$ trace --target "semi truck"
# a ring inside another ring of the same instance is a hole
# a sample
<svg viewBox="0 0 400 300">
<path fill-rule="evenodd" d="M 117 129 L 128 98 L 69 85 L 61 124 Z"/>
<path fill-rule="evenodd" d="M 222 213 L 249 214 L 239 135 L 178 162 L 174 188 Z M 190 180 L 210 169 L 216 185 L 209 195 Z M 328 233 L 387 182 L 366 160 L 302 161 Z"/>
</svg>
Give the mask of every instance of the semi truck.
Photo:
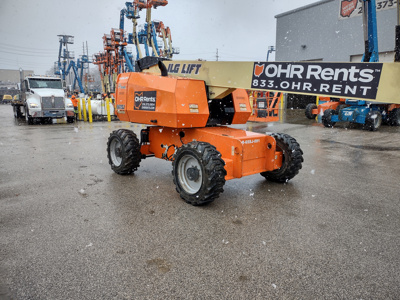
<svg viewBox="0 0 400 300">
<path fill-rule="evenodd" d="M 11 103 L 13 107 L 14 117 L 19 118 L 25 117 L 27 124 L 42 123 L 51 123 L 53 119 L 57 119 L 66 118 L 68 123 L 74 123 L 74 108 L 71 100 L 66 97 L 63 87 L 61 78 L 50 76 L 35 76 L 27 76 L 19 85 L 19 89 L 20 91 L 18 99 L 14 99 Z"/>
</svg>

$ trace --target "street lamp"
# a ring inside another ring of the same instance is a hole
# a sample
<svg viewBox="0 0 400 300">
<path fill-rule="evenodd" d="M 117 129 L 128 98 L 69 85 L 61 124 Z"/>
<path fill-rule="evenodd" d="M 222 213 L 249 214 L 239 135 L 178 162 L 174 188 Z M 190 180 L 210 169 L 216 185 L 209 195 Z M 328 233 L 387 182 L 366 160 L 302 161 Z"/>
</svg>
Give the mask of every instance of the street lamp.
<svg viewBox="0 0 400 300">
<path fill-rule="evenodd" d="M 274 46 L 269 46 L 268 49 L 267 53 L 267 57 L 266 61 L 270 60 L 269 59 L 269 54 L 273 52 L 273 51 L 277 51 L 276 50 Z"/>
</svg>

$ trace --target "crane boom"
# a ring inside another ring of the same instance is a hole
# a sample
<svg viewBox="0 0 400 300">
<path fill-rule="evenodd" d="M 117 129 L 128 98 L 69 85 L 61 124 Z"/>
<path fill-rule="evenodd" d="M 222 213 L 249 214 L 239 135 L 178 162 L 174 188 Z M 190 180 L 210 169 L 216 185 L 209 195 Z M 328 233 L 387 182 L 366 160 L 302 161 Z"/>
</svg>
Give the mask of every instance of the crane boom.
<svg viewBox="0 0 400 300">
<path fill-rule="evenodd" d="M 322 95 L 341 98 L 360 99 L 371 101 L 400 104 L 400 86 L 396 78 L 400 78 L 400 63 L 372 63 L 312 62 L 235 62 L 199 61 L 162 61 L 165 65 L 169 75 L 204 80 L 209 89 L 209 99 L 220 99 L 233 90 L 239 88 L 250 90 L 263 90 L 310 95 Z M 159 68 L 155 66 L 143 72 L 159 73 Z"/>
</svg>

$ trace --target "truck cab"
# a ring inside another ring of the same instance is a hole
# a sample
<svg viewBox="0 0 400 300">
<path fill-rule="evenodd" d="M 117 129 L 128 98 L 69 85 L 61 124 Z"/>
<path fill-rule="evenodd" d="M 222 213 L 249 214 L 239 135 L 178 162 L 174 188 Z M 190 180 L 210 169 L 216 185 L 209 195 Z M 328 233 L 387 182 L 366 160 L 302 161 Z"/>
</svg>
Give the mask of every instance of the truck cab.
<svg viewBox="0 0 400 300">
<path fill-rule="evenodd" d="M 27 76 L 20 85 L 20 96 L 18 101 L 13 101 L 14 110 L 14 114 L 16 118 L 20 117 L 24 115 L 28 124 L 32 124 L 38 121 L 50 121 L 53 119 L 67 118 L 68 123 L 74 122 L 74 114 L 72 102 L 65 97 L 65 93 L 63 87 L 61 78 L 45 76 Z"/>
</svg>

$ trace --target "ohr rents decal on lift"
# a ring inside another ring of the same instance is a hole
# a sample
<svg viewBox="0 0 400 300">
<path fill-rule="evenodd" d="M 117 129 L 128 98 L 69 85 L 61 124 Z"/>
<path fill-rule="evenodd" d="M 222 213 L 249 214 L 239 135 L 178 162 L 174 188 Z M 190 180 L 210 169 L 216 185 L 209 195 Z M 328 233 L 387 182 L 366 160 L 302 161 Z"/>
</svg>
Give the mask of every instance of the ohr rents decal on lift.
<svg viewBox="0 0 400 300">
<path fill-rule="evenodd" d="M 283 63 L 262 63 L 254 63 L 252 82 L 252 88 L 256 88 L 270 90 L 328 95 L 337 95 L 343 97 L 356 97 L 370 99 L 375 99 L 380 78 L 382 67 L 382 63 Z"/>
<path fill-rule="evenodd" d="M 156 107 L 156 91 L 135 91 L 134 96 L 135 102 L 134 106 L 134 110 L 138 110 L 155 111 Z"/>
</svg>

